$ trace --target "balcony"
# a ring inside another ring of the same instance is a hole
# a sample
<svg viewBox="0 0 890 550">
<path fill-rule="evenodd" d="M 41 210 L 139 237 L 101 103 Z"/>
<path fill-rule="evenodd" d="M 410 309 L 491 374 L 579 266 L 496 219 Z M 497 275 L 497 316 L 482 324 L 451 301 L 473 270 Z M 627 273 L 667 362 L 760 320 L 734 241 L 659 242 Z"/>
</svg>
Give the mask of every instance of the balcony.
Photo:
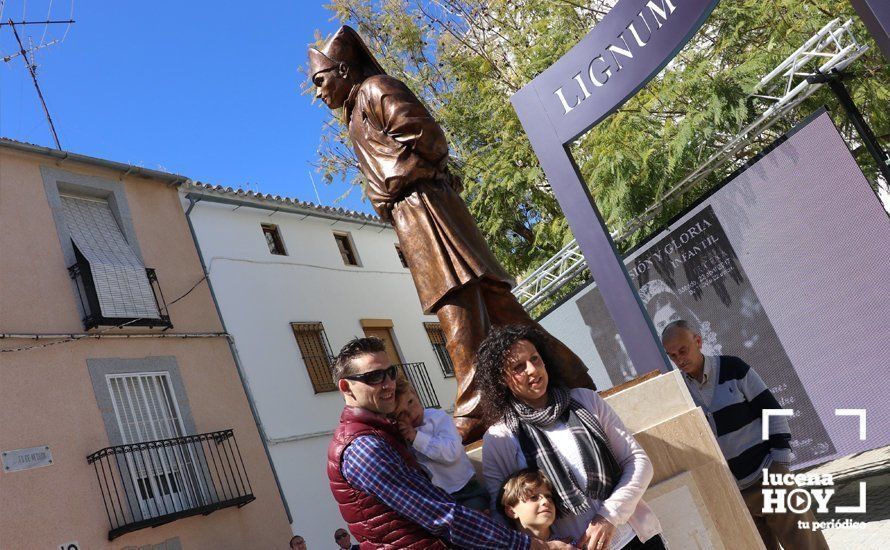
<svg viewBox="0 0 890 550">
<path fill-rule="evenodd" d="M 424 362 L 398 364 L 397 365 L 414 387 L 424 408 L 441 408 L 437 395 L 429 377 L 429 375 Z"/>
<path fill-rule="evenodd" d="M 110 525 L 108 540 L 112 540 L 124 534 L 148 527 L 154 527 L 183 518 L 200 514 L 206 515 L 220 509 L 234 506 L 241 507 L 255 499 L 233 431 L 228 430 L 105 448 L 88 456 L 86 461 L 94 466 Z"/>
<path fill-rule="evenodd" d="M 82 309 L 85 313 L 83 321 L 86 330 L 102 326 L 121 326 L 163 327 L 165 331 L 173 326 L 168 315 L 167 306 L 154 269 L 146 268 L 146 276 L 151 287 L 158 314 L 154 317 L 106 317 L 102 315 L 99 298 L 90 264 L 75 247 L 76 263 L 68 268 L 69 275 L 75 282 Z"/>
</svg>

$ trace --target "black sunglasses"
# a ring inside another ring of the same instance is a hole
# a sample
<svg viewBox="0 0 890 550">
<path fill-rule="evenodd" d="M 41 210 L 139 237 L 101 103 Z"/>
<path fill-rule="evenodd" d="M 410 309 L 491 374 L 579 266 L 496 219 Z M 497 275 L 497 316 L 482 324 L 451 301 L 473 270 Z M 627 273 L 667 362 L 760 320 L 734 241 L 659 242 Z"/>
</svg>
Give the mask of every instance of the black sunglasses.
<svg viewBox="0 0 890 550">
<path fill-rule="evenodd" d="M 343 377 L 345 380 L 358 381 L 368 385 L 379 385 L 387 378 L 391 380 L 395 380 L 397 375 L 397 367 L 394 365 L 385 369 L 381 369 L 359 374 Z"/>
</svg>

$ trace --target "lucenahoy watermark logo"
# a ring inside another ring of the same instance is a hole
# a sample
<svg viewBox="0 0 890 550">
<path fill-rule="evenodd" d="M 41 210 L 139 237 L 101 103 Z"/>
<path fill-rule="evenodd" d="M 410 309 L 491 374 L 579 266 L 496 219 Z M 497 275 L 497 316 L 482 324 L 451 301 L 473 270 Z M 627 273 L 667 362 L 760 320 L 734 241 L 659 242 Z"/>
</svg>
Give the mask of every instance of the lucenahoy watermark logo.
<svg viewBox="0 0 890 550">
<path fill-rule="evenodd" d="M 808 511 L 825 514 L 830 512 L 829 502 L 835 493 L 833 474 L 805 473 L 796 474 L 770 472 L 764 468 L 762 482 L 763 504 L 762 513 L 804 513 Z M 824 529 L 839 528 L 857 528 L 866 526 L 864 522 L 857 522 L 851 519 L 841 520 L 834 519 L 829 521 L 819 522 L 798 521 L 798 528 L 816 531 Z M 859 501 L 857 506 L 834 506 L 834 514 L 864 514 L 866 510 L 866 482 L 859 482 Z M 766 442 L 769 438 L 769 420 L 771 416 L 794 416 L 794 409 L 764 409 L 762 417 L 762 439 Z M 859 440 L 866 440 L 866 409 L 835 409 L 835 416 L 859 416 Z"/>
</svg>

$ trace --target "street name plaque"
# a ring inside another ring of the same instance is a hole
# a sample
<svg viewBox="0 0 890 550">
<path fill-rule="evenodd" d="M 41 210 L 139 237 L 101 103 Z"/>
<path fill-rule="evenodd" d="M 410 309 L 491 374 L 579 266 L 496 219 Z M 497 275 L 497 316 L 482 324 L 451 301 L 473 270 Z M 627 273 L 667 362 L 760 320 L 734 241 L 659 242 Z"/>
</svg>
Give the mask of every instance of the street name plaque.
<svg viewBox="0 0 890 550">
<path fill-rule="evenodd" d="M 53 462 L 51 451 L 49 446 L 43 446 L 5 451 L 0 454 L 2 460 L 4 472 L 10 472 L 26 470 L 51 465 Z"/>
</svg>

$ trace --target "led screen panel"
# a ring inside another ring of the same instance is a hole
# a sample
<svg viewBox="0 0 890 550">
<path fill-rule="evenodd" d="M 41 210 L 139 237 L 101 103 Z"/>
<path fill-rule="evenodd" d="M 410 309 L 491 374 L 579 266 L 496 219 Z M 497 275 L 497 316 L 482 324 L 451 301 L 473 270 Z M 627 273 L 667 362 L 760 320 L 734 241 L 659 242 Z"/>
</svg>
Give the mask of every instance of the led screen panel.
<svg viewBox="0 0 890 550">
<path fill-rule="evenodd" d="M 798 126 L 755 162 L 626 257 L 626 265 L 659 334 L 665 324 L 681 317 L 696 325 L 703 336 L 705 354 L 737 355 L 756 369 L 783 405 L 796 411 L 791 423 L 796 468 L 890 443 L 890 408 L 885 397 L 890 357 L 890 221 L 826 112 L 821 112 Z M 637 375 L 595 284 L 590 284 L 540 319 L 542 325 L 573 348 L 585 360 L 600 388 L 614 386 Z M 866 409 L 868 430 L 866 441 L 859 440 L 858 417 L 836 416 L 835 409 Z"/>
</svg>

